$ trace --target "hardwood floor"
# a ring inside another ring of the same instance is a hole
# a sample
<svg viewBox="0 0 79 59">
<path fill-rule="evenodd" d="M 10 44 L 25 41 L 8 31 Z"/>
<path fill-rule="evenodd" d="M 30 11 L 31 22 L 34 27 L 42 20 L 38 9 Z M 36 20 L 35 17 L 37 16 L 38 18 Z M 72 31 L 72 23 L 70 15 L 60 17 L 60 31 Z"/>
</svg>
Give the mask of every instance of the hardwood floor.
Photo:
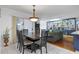
<svg viewBox="0 0 79 59">
<path fill-rule="evenodd" d="M 69 49 L 67 50 L 74 51 L 73 44 L 70 42 L 64 40 L 60 40 L 55 42 L 50 41 L 52 42 L 49 41 L 49 43 L 53 44 L 62 48 Z"/>
</svg>

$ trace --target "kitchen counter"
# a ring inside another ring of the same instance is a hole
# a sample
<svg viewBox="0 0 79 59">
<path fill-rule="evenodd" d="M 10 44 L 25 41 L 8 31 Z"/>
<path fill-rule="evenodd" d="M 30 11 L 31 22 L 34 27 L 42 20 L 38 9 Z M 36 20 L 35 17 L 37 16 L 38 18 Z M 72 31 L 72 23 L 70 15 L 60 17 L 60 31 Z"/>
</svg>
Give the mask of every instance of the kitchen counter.
<svg viewBox="0 0 79 59">
<path fill-rule="evenodd" d="M 79 31 L 76 31 L 70 34 L 74 37 L 73 45 L 76 51 L 77 49 L 79 52 Z"/>
<path fill-rule="evenodd" d="M 72 32 L 71 35 L 79 35 L 79 31 L 74 31 L 76 32 Z"/>
</svg>

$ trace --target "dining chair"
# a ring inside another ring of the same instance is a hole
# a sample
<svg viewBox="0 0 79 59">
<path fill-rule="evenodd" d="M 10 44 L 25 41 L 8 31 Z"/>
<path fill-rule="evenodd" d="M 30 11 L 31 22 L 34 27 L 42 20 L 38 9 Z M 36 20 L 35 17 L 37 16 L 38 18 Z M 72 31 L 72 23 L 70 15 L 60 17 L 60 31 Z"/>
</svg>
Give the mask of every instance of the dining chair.
<svg viewBox="0 0 79 59">
<path fill-rule="evenodd" d="M 43 36 L 38 39 L 41 39 L 37 42 L 34 42 L 39 45 L 39 48 L 37 49 L 40 49 L 40 53 L 42 54 L 42 47 L 45 47 L 46 51 L 47 54 L 47 36 Z"/>
<path fill-rule="evenodd" d="M 41 41 L 40 47 L 41 49 L 41 54 L 42 52 L 42 47 L 45 47 L 46 51 L 47 54 L 47 36 L 42 36 L 44 37 L 40 37 Z"/>
<path fill-rule="evenodd" d="M 20 31 L 18 30 L 16 30 L 17 38 L 17 50 L 18 48 L 21 53 L 21 48 L 20 45 L 21 47 L 20 36 Z"/>
<path fill-rule="evenodd" d="M 23 34 L 20 30 L 20 37 L 21 47 L 20 45 L 21 49 L 23 55 L 24 54 L 24 50 L 27 49 L 29 48 L 26 48 L 34 42 L 29 41 Z"/>
<path fill-rule="evenodd" d="M 47 54 L 47 44 L 48 34 L 46 30 L 44 29 L 42 29 L 41 32 L 41 37 L 39 37 L 40 40 L 36 43 L 39 44 L 39 48 L 42 55 L 42 47 L 45 47 L 46 51 Z"/>
<path fill-rule="evenodd" d="M 28 29 L 24 29 L 22 30 L 24 35 L 28 35 Z"/>
</svg>

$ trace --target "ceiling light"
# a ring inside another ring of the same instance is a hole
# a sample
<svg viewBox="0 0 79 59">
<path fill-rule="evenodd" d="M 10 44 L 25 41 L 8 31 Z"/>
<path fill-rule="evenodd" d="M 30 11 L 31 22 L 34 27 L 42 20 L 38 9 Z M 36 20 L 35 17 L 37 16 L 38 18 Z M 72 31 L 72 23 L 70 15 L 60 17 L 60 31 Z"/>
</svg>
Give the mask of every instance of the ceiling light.
<svg viewBox="0 0 79 59">
<path fill-rule="evenodd" d="M 35 5 L 33 5 L 33 16 L 29 18 L 30 20 L 30 21 L 34 22 L 38 21 L 39 18 L 35 16 Z"/>
</svg>

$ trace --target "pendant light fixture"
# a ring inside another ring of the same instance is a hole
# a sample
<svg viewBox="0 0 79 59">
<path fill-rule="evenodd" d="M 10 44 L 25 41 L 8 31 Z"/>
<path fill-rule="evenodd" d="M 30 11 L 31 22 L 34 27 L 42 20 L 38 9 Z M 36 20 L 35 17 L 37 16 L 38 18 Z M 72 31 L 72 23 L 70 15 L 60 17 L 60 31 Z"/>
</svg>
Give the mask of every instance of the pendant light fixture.
<svg viewBox="0 0 79 59">
<path fill-rule="evenodd" d="M 29 18 L 30 20 L 30 21 L 34 22 L 38 21 L 39 18 L 35 16 L 35 5 L 33 5 L 33 16 Z"/>
</svg>

